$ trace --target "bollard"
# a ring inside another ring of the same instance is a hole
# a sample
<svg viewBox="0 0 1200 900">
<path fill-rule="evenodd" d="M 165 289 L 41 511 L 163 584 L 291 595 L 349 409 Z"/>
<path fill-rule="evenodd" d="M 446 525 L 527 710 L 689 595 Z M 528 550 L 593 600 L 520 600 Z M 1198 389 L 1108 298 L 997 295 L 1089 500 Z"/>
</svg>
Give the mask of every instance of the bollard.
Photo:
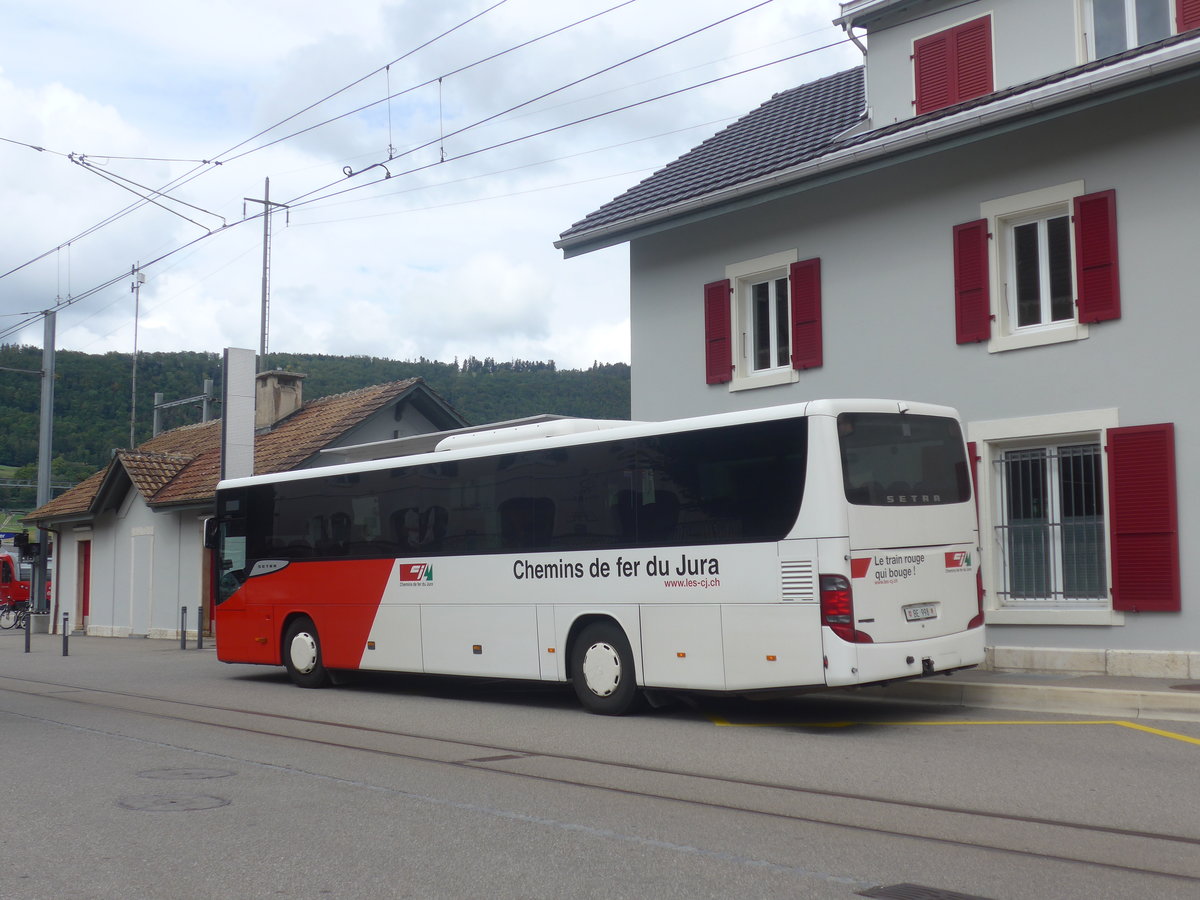
<svg viewBox="0 0 1200 900">
<path fill-rule="evenodd" d="M 203 649 L 203 620 L 204 616 L 203 609 L 203 602 L 198 607 L 198 615 L 197 640 L 196 649 Z"/>
<path fill-rule="evenodd" d="M 25 624 L 25 634 L 24 653 L 31 653 L 31 617 L 32 601 L 29 601 L 29 607 L 26 611 Z"/>
<path fill-rule="evenodd" d="M 62 653 L 63 657 L 67 657 L 69 655 L 68 648 L 68 612 L 63 612 L 62 617 L 63 621 L 62 626 Z"/>
<path fill-rule="evenodd" d="M 180 649 L 186 649 L 186 638 L 187 616 L 187 606 L 182 606 L 181 609 L 180 645 Z"/>
</svg>

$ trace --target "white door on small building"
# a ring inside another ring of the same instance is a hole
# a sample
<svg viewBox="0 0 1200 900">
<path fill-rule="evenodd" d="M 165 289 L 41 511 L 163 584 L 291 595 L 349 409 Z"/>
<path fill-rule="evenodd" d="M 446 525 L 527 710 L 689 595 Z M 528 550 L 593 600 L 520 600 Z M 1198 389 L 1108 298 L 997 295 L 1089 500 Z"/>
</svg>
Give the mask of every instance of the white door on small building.
<svg viewBox="0 0 1200 900">
<path fill-rule="evenodd" d="M 135 635 L 149 635 L 152 621 L 153 589 L 153 549 L 154 537 L 152 532 L 143 533 L 136 529 L 131 539 L 129 582 L 130 588 L 130 617 L 131 633 Z"/>
</svg>

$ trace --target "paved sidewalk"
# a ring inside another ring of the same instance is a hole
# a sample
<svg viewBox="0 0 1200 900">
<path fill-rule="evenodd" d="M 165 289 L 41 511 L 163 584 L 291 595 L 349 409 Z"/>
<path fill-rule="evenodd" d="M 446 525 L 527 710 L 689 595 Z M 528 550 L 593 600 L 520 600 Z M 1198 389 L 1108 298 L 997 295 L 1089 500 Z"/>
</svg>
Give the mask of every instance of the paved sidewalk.
<svg viewBox="0 0 1200 900">
<path fill-rule="evenodd" d="M 969 670 L 945 676 L 937 676 L 880 687 L 856 689 L 853 693 L 864 697 L 987 708 L 1062 713 L 1109 719 L 1155 719 L 1175 721 L 1200 721 L 1200 680 L 1043 673 L 1007 672 Z"/>
</svg>

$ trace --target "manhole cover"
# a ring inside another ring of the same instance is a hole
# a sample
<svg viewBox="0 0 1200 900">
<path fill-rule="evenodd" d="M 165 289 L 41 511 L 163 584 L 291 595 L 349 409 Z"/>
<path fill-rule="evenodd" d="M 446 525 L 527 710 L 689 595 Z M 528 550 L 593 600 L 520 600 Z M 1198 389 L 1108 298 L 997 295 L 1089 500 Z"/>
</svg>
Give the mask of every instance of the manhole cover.
<svg viewBox="0 0 1200 900">
<path fill-rule="evenodd" d="M 126 809 L 138 811 L 192 811 L 219 808 L 232 802 L 227 799 L 213 796 L 201 795 L 141 795 L 118 798 L 117 805 Z"/>
<path fill-rule="evenodd" d="M 1200 692 L 1200 682 L 1173 685 L 1169 688 L 1175 690 Z"/>
<path fill-rule="evenodd" d="M 234 772 L 228 770 L 196 768 L 164 768 L 143 771 L 137 773 L 137 777 L 143 778 L 165 780 L 201 780 L 228 777 L 234 775 Z"/>
<path fill-rule="evenodd" d="M 858 892 L 859 896 L 878 898 L 886 900 L 989 900 L 976 895 L 971 895 L 925 886 L 906 883 L 877 887 Z"/>
</svg>

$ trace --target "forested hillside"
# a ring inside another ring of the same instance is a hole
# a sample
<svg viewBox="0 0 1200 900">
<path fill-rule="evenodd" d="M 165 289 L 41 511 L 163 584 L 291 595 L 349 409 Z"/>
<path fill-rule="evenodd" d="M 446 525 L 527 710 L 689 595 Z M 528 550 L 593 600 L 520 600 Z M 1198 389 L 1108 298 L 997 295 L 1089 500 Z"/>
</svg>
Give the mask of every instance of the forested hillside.
<svg viewBox="0 0 1200 900">
<path fill-rule="evenodd" d="M 400 361 L 377 358 L 287 354 L 270 354 L 269 367 L 304 373 L 304 397 L 308 400 L 386 382 L 420 376 L 471 423 L 478 424 L 544 413 L 599 418 L 628 419 L 630 374 L 628 364 L 597 364 L 586 370 L 558 370 L 552 362 L 499 362 L 469 358 L 462 362 Z M 61 350 L 57 355 L 53 446 L 56 479 L 74 481 L 107 463 L 112 449 L 130 445 L 131 354 L 112 353 L 97 355 Z M 36 464 L 40 378 L 3 369 L 40 370 L 41 349 L 0 344 L 0 463 L 19 467 Z M 137 370 L 138 410 L 135 444 L 151 437 L 154 393 L 159 392 L 169 401 L 200 395 L 205 378 L 213 380 L 219 397 L 221 381 L 221 356 L 212 352 L 139 353 Z M 164 411 L 164 429 L 199 421 L 199 410 L 185 407 Z"/>
</svg>

